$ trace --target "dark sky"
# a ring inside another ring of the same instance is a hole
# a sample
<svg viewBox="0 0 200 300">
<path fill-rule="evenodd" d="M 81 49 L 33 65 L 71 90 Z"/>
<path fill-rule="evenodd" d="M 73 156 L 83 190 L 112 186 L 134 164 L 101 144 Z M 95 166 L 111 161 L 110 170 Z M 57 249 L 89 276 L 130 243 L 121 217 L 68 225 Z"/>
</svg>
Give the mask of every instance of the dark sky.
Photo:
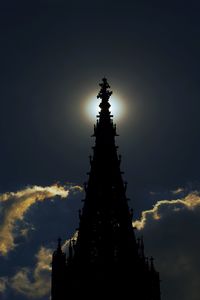
<svg viewBox="0 0 200 300">
<path fill-rule="evenodd" d="M 98 92 L 98 84 L 103 76 L 106 75 L 114 93 L 123 95 L 129 114 L 117 124 L 120 136 L 117 141 L 122 158 L 122 166 L 128 185 L 128 193 L 137 219 L 142 211 L 149 209 L 159 200 L 166 199 L 170 200 L 176 195 L 171 192 L 180 187 L 184 189 L 183 197 L 195 190 L 199 192 L 200 146 L 200 124 L 199 120 L 200 98 L 199 72 L 200 68 L 200 1 L 103 1 L 61 1 L 57 0 L 13 1 L 0 1 L 0 76 L 1 80 L 0 97 L 0 134 L 1 138 L 0 151 L 0 193 L 22 190 L 28 185 L 48 186 L 58 181 L 62 184 L 69 182 L 80 185 L 87 180 L 86 173 L 89 169 L 88 155 L 91 153 L 93 124 L 84 117 L 83 106 L 89 94 Z M 66 208 L 72 211 L 66 224 L 59 225 L 59 213 L 63 215 L 62 202 L 56 202 L 56 217 L 51 203 L 41 204 L 41 208 L 35 207 L 25 217 L 35 224 L 41 224 L 44 212 L 48 221 L 47 208 L 54 221 L 55 226 L 69 237 L 76 223 L 76 210 L 80 204 L 80 197 L 76 196 L 75 204 L 70 202 Z M 26 245 L 35 245 L 34 256 L 41 244 L 46 245 L 58 235 L 56 231 L 45 240 L 44 235 L 48 235 L 46 228 L 43 234 L 40 225 L 40 229 L 34 231 Z M 10 259 L 0 258 L 3 266 L 1 278 L 13 276 L 11 269 L 6 273 L 6 261 L 11 266 L 17 250 L 11 250 Z M 170 278 L 166 276 L 168 281 L 164 289 L 172 291 L 163 295 L 165 299 L 176 300 L 171 295 L 180 288 L 178 284 L 170 290 Z M 22 258 L 14 269 L 29 265 L 28 255 L 25 263 Z M 13 300 L 23 299 L 19 291 L 14 293 Z M 8 300 L 9 286 L 8 281 L 8 291 L 2 294 L 5 300 Z M 193 286 L 194 296 L 191 300 L 196 300 L 197 291 Z M 25 242 L 19 241 L 19 250 Z M 195 274 L 195 278 L 200 278 L 200 273 Z M 197 229 L 196 224 L 191 230 Z M 32 236 L 37 232 L 37 238 Z M 28 300 L 30 295 L 23 298 Z"/>
</svg>

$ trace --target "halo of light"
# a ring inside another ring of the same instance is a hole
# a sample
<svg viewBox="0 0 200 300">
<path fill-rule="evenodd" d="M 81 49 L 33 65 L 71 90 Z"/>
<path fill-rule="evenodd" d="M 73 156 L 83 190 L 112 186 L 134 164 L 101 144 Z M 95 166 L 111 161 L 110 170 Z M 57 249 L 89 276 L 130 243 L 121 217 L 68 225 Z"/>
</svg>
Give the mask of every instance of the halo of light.
<svg viewBox="0 0 200 300">
<path fill-rule="evenodd" d="M 111 115 L 113 115 L 115 121 L 119 121 L 120 120 L 124 117 L 125 113 L 125 106 L 122 100 L 118 97 L 114 95 L 113 94 L 110 98 L 109 102 L 111 106 L 110 109 Z M 94 96 L 89 97 L 86 103 L 85 104 L 85 114 L 87 118 L 91 121 L 94 121 L 99 113 L 100 110 L 99 105 L 101 101 L 100 99 L 97 99 L 97 97 L 93 95 Z"/>
</svg>

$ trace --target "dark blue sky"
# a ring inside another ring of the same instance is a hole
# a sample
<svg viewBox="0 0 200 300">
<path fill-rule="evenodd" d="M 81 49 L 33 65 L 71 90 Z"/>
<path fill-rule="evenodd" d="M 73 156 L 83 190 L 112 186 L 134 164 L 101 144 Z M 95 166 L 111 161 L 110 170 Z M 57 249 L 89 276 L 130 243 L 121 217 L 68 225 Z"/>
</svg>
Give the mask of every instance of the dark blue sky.
<svg viewBox="0 0 200 300">
<path fill-rule="evenodd" d="M 1 3 L 1 48 L 0 52 L 1 94 L 1 168 L 2 172 L 1 189 L 3 191 L 29 183 L 48 183 L 58 179 L 82 182 L 88 167 L 87 156 L 90 150 L 88 138 L 93 129 L 87 124 L 86 120 L 80 118 L 80 103 L 85 101 L 89 91 L 98 91 L 98 82 L 105 73 L 114 91 L 123 92 L 132 112 L 119 128 L 120 138 L 119 142 L 129 185 L 140 185 L 140 189 L 149 185 L 166 188 L 179 185 L 184 185 L 191 181 L 198 181 L 199 171 L 199 124 L 198 120 L 200 91 L 198 79 L 200 42 L 199 37 L 200 24 L 198 2 L 191 1 L 186 5 L 178 1 L 148 4 L 142 1 L 138 4 L 133 2 L 103 1 L 97 3 L 89 1 L 74 4 L 63 1 L 20 1 L 16 3 L 11 1 L 7 3 Z M 137 116 L 133 111 L 137 105 Z"/>
<path fill-rule="evenodd" d="M 122 166 L 128 185 L 128 193 L 137 218 L 142 210 L 149 209 L 158 200 L 172 198 L 171 191 L 183 186 L 186 191 L 199 190 L 200 150 L 200 124 L 199 120 L 200 98 L 199 72 L 200 68 L 200 1 L 83 1 L 71 1 L 0 1 L 0 76 L 1 80 L 0 97 L 0 134 L 1 138 L 0 151 L 0 192 L 15 191 L 22 189 L 28 185 L 50 185 L 58 181 L 62 183 L 71 182 L 81 185 L 87 178 L 86 173 L 89 168 L 88 156 L 91 152 L 93 125 L 85 119 L 81 108 L 90 93 L 98 93 L 98 84 L 103 76 L 106 75 L 113 91 L 123 95 L 129 111 L 127 118 L 117 124 L 120 136 L 117 141 L 122 158 Z M 72 232 L 76 217 L 73 212 L 66 224 L 63 222 L 62 230 Z M 42 242 L 48 244 L 55 237 L 56 233 L 48 236 L 48 243 L 43 236 L 38 230 L 38 248 Z M 72 208 L 74 213 L 81 203 L 78 199 Z M 32 211 L 32 222 L 41 222 Z M 58 203 L 56 219 L 58 220 L 60 211 Z M 14 299 L 23 299 L 16 295 Z M 7 276 L 2 270 L 2 276 Z M 6 265 L 3 257 L 2 264 Z"/>
</svg>

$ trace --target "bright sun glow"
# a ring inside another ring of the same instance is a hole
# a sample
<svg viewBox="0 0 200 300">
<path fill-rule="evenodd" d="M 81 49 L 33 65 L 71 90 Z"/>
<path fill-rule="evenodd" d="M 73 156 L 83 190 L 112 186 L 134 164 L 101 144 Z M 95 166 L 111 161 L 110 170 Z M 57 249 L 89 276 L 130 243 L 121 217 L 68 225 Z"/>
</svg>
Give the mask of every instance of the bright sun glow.
<svg viewBox="0 0 200 300">
<path fill-rule="evenodd" d="M 113 97 L 113 94 L 110 98 L 109 102 L 111 105 L 110 109 L 111 115 L 113 115 L 115 122 L 116 120 L 118 121 L 120 120 L 124 117 L 125 113 L 125 106 L 121 99 L 114 95 Z M 94 121 L 100 110 L 99 105 L 101 101 L 95 96 L 93 96 L 89 98 L 85 105 L 85 111 L 87 118 L 88 118 L 92 121 Z"/>
</svg>

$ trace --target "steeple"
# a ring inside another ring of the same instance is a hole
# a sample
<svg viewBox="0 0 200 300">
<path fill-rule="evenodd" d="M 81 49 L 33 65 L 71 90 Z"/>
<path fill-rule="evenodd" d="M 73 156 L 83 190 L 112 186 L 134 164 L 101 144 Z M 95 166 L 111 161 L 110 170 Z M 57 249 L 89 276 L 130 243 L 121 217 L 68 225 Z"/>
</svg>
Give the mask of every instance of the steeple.
<svg viewBox="0 0 200 300">
<path fill-rule="evenodd" d="M 90 169 L 86 192 L 85 203 L 83 209 L 82 216 L 80 220 L 79 233 L 76 246 L 75 259 L 80 260 L 84 263 L 89 262 L 105 264 L 113 262 L 118 262 L 128 260 L 133 260 L 133 254 L 136 250 L 136 244 L 132 224 L 132 215 L 128 207 L 126 195 L 125 196 L 126 185 L 123 180 L 120 168 L 121 157 L 117 153 L 117 146 L 115 145 L 116 127 L 113 123 L 111 114 L 109 110 L 110 106 L 109 99 L 112 93 L 109 89 L 110 87 L 105 77 L 100 85 L 101 89 L 97 97 L 101 99 L 100 106 L 101 110 L 99 114 L 97 122 L 94 128 L 95 145 L 93 148 L 93 155 L 90 160 Z"/>
<path fill-rule="evenodd" d="M 62 239 L 60 238 L 58 238 L 58 244 L 57 249 L 57 253 L 62 253 L 61 247 L 61 243 Z"/>
<path fill-rule="evenodd" d="M 144 253 L 144 248 L 143 239 L 137 244 L 132 223 L 133 211 L 129 209 L 126 194 L 127 183 L 123 180 L 120 168 L 121 161 L 121 157 L 118 153 L 118 148 L 115 143 L 116 131 L 116 125 L 114 125 L 111 113 L 109 100 L 112 93 L 106 78 L 103 78 L 97 98 L 101 99 L 100 110 L 94 129 L 94 133 L 95 143 L 93 147 L 93 153 L 90 157 L 90 168 L 88 180 L 85 184 L 85 196 L 83 208 L 79 212 L 79 223 L 77 241 L 72 245 L 70 240 L 69 247 L 69 256 L 66 264 L 63 258 L 61 265 L 65 270 L 60 278 L 60 282 L 63 282 L 62 291 L 68 285 L 62 299 L 52 293 L 52 300 L 66 300 L 71 290 L 71 295 L 78 297 L 78 294 L 81 290 L 81 296 L 86 297 L 90 299 L 107 297 L 129 299 L 130 292 L 134 293 L 134 299 L 147 300 L 160 300 L 160 292 L 158 291 L 159 281 L 159 276 L 157 272 L 148 266 Z M 60 244 L 53 257 L 52 274 L 52 287 L 54 282 L 53 275 L 57 272 L 55 269 L 57 258 L 63 255 Z"/>
</svg>

